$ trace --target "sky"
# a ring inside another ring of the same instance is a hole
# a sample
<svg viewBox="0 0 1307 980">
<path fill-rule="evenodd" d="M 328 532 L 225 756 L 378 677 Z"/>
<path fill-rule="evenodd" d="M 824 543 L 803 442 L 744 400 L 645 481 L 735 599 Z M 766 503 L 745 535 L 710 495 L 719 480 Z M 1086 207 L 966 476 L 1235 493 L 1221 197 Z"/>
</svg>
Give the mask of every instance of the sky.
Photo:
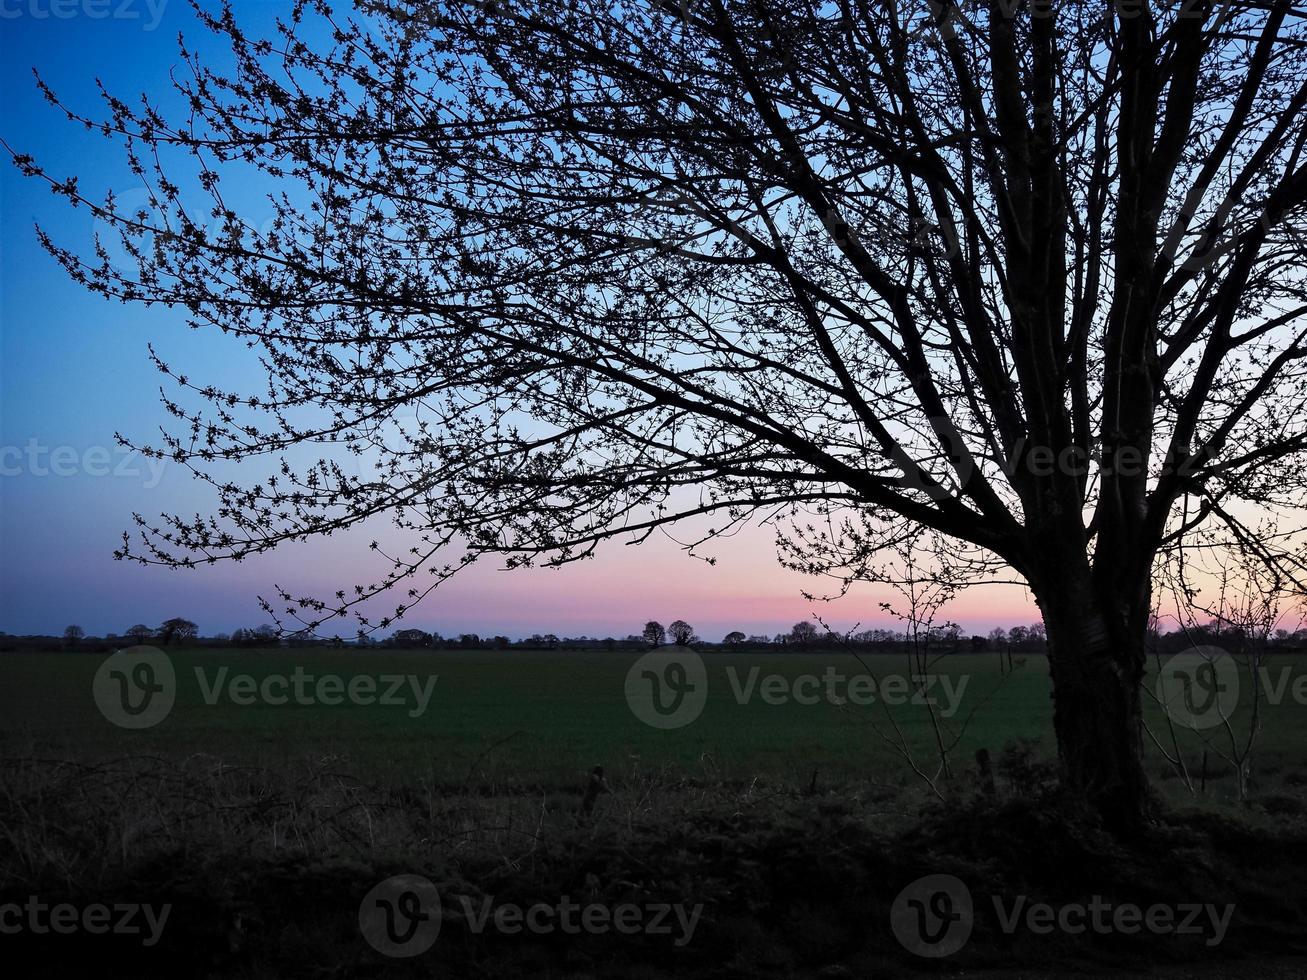
<svg viewBox="0 0 1307 980">
<path fill-rule="evenodd" d="M 36 242 L 37 223 L 62 244 L 89 249 L 95 228 L 91 216 L 23 176 L 5 159 L 0 173 L 0 632 L 56 633 L 74 622 L 95 636 L 185 615 L 209 635 L 269 621 L 257 602 L 280 585 L 295 594 L 327 595 L 373 578 L 367 543 L 374 535 L 401 546 L 394 530 L 383 527 L 293 546 L 243 562 L 180 572 L 113 561 L 112 554 L 135 513 L 208 513 L 210 493 L 180 468 L 130 455 L 115 443 L 114 432 L 148 443 L 167 418 L 158 400 L 159 378 L 146 355 L 151 342 L 164 361 L 200 379 L 258 378 L 244 349 L 219 335 L 186 330 L 180 313 L 109 303 L 74 284 Z M 485 563 L 455 577 L 407 615 L 402 625 L 456 634 L 620 636 L 638 632 L 647 619 L 686 619 L 709 641 L 735 629 L 771 635 L 815 614 L 837 629 L 894 625 L 878 606 L 890 594 L 866 585 L 833 604 L 812 604 L 801 595 L 823 584 L 778 567 L 769 529 L 754 527 L 716 548 L 714 566 L 687 556 L 671 538 L 657 535 L 638 548 L 612 543 L 592 561 L 558 570 L 504 571 Z M 135 185 L 117 146 L 71 125 L 43 99 L 33 83 L 33 66 L 70 104 L 95 110 L 97 77 L 119 96 L 165 93 L 180 31 L 201 55 L 223 56 L 181 0 L 0 0 L 0 137 L 16 150 L 36 155 L 53 173 L 75 175 L 88 197 L 131 193 Z M 992 585 L 965 593 L 944 614 L 973 632 L 1032 622 L 1038 614 L 1024 589 Z M 289 5 L 262 0 L 237 0 L 237 16 L 255 32 Z M 339 633 L 351 636 L 354 625 L 341 622 Z"/>
</svg>

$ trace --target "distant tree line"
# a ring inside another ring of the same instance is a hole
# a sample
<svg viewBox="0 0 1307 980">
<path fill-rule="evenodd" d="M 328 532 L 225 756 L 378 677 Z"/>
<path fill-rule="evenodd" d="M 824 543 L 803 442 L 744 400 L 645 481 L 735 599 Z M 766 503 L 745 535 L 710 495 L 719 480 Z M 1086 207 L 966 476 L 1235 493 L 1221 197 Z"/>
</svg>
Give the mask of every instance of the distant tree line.
<svg viewBox="0 0 1307 980">
<path fill-rule="evenodd" d="M 148 644 L 159 646 L 195 645 L 226 646 L 233 645 L 233 636 L 223 633 L 210 637 L 201 637 L 197 623 L 183 617 L 172 617 L 155 626 L 138 623 L 129 627 L 121 634 L 109 632 L 102 636 L 88 635 L 82 626 L 75 624 L 67 625 L 59 636 L 35 634 L 25 635 L 11 635 L 0 631 L 0 650 L 32 649 L 37 650 L 73 650 L 85 652 L 103 652 L 135 645 Z M 272 631 L 274 644 L 277 632 L 271 627 L 264 628 Z"/>
<path fill-rule="evenodd" d="M 350 639 L 281 633 L 269 623 L 201 637 L 196 622 L 176 616 L 155 627 L 137 623 L 121 633 L 90 637 L 80 625 L 68 625 L 60 635 L 11 635 L 0 631 L 0 650 L 103 652 L 141 644 L 219 648 L 316 647 L 465 650 L 549 650 L 640 651 L 669 644 L 704 649 L 791 651 L 824 651 L 840 647 L 873 652 L 897 652 L 913 641 L 907 631 L 876 627 L 835 636 L 811 621 L 797 621 L 789 631 L 772 634 L 748 634 L 739 630 L 728 631 L 718 643 L 702 639 L 688 622 L 677 619 L 666 627 L 650 619 L 640 633 L 619 637 L 564 636 L 548 633 L 513 639 L 505 635 L 482 636 L 471 632 L 447 637 L 417 628 L 399 629 L 384 639 L 365 634 Z M 1168 653 L 1199 645 L 1214 645 L 1242 651 L 1259 644 L 1278 649 L 1307 648 L 1307 628 L 1295 630 L 1278 629 L 1254 635 L 1247 629 L 1214 620 L 1164 633 L 1154 626 L 1147 637 L 1151 651 Z M 996 626 L 985 635 L 965 635 L 960 627 L 951 623 L 922 630 L 916 638 L 942 652 L 1046 652 L 1047 640 L 1042 622 L 1005 628 Z"/>
</svg>

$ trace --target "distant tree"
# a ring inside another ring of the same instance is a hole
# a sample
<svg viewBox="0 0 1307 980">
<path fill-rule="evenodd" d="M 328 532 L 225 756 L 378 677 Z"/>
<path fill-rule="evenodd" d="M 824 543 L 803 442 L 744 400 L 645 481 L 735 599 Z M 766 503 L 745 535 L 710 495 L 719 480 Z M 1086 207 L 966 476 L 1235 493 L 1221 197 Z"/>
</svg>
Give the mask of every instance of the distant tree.
<svg viewBox="0 0 1307 980">
<path fill-rule="evenodd" d="M 391 637 L 392 645 L 399 647 L 426 647 L 432 645 L 433 639 L 431 634 L 416 628 L 410 628 L 397 631 Z"/>
<path fill-rule="evenodd" d="M 154 635 L 154 630 L 143 624 L 137 624 L 132 626 L 126 631 L 125 635 L 137 644 L 143 643 Z"/>
<path fill-rule="evenodd" d="M 1029 628 L 1024 626 L 1015 626 L 1009 631 L 1008 638 L 1009 643 L 1014 646 L 1022 646 L 1029 638 Z"/>
<path fill-rule="evenodd" d="M 988 643 L 986 637 L 978 635 L 971 635 L 970 642 L 972 650 L 977 652 L 982 651 L 985 649 Z"/>
<path fill-rule="evenodd" d="M 85 634 L 83 628 L 77 625 L 68 625 L 63 632 L 64 643 L 69 647 L 74 647 L 84 638 Z"/>
<path fill-rule="evenodd" d="M 740 631 L 734 631 L 727 633 L 723 640 L 723 644 L 732 646 L 741 644 L 746 641 L 746 635 Z"/>
<path fill-rule="evenodd" d="M 157 632 L 157 637 L 162 644 L 181 643 L 192 640 L 197 636 L 198 628 L 194 622 L 180 617 L 175 617 L 162 623 Z"/>
<path fill-rule="evenodd" d="M 666 641 L 666 632 L 663 626 L 657 621 L 650 621 L 646 623 L 642 633 L 642 639 L 652 646 L 658 646 L 663 645 Z"/>
<path fill-rule="evenodd" d="M 1008 642 L 1008 633 L 1003 627 L 994 627 L 988 635 L 988 640 L 991 646 L 995 649 L 1001 649 L 1005 648 Z"/>
<path fill-rule="evenodd" d="M 765 635 L 750 635 L 748 638 L 748 643 L 753 644 L 766 645 L 772 642 L 771 638 Z"/>
<path fill-rule="evenodd" d="M 692 640 L 694 636 L 694 631 L 692 626 L 686 622 L 678 619 L 671 624 L 668 629 L 669 636 L 672 642 L 678 645 L 688 645 Z"/>
<path fill-rule="evenodd" d="M 812 642 L 817 638 L 818 632 L 817 628 L 811 621 L 800 621 L 793 626 L 790 633 L 790 639 L 797 644 L 808 644 Z"/>
</svg>

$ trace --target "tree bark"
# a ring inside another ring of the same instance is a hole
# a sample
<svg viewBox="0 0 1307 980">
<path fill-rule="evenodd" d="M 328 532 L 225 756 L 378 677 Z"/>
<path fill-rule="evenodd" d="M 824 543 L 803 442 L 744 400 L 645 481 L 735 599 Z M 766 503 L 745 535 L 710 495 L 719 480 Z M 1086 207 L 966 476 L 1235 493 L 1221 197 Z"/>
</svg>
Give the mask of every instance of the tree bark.
<svg viewBox="0 0 1307 980">
<path fill-rule="evenodd" d="M 1112 830 L 1127 832 L 1148 822 L 1153 800 L 1143 763 L 1143 743 L 1141 687 L 1145 669 L 1146 601 L 1142 616 L 1136 602 L 1098 594 L 1080 584 L 1067 582 L 1035 590 L 1047 629 L 1054 704 L 1054 726 L 1064 787 L 1087 802 Z"/>
</svg>

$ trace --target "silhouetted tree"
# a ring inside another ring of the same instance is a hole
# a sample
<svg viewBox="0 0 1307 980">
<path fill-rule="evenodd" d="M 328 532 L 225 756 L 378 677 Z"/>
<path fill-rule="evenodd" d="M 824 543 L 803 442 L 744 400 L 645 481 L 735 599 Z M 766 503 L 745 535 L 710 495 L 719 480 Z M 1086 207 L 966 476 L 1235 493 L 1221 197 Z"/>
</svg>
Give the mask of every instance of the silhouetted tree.
<svg viewBox="0 0 1307 980">
<path fill-rule="evenodd" d="M 723 642 L 725 645 L 732 646 L 741 644 L 746 641 L 746 634 L 740 631 L 731 631 L 725 635 Z"/>
<path fill-rule="evenodd" d="M 154 629 L 143 624 L 137 624 L 132 626 L 124 634 L 136 644 L 143 644 L 154 635 Z"/>
<path fill-rule="evenodd" d="M 284 593 L 279 613 L 314 625 L 428 570 L 396 614 L 483 553 L 513 566 L 585 559 L 607 538 L 639 539 L 683 517 L 709 522 L 697 550 L 757 514 L 791 514 L 797 567 L 849 583 L 874 576 L 878 551 L 912 525 L 937 534 L 940 573 L 967 583 L 1006 569 L 1031 587 L 1047 626 L 1059 753 L 1067 783 L 1108 816 L 1134 822 L 1147 808 L 1139 697 L 1155 560 L 1208 528 L 1247 543 L 1267 566 L 1302 582 L 1295 535 L 1262 532 L 1246 514 L 1297 514 L 1307 501 L 1307 403 L 1302 397 L 1307 282 L 1307 28 L 1290 4 L 1253 2 L 940 5 L 906 23 L 898 0 L 813 5 L 781 0 L 696 2 L 369 5 L 356 21 L 333 17 L 320 0 L 269 43 L 245 35 L 229 7 L 201 17 L 230 42 L 235 72 L 223 79 L 187 52 L 177 112 L 107 96 L 103 121 L 70 110 L 72 122 L 122 142 L 152 204 L 127 211 L 19 153 L 17 165 L 122 232 L 135 268 L 44 242 L 77 280 L 111 297 L 170 305 L 261 350 L 272 375 L 256 394 L 226 390 L 157 362 L 179 390 L 166 401 L 180 428 L 157 450 L 213 482 L 217 517 L 137 518 L 142 542 L 125 541 L 121 557 L 175 565 L 238 558 L 391 514 L 415 542 L 376 583 L 327 601 Z M 238 485 L 208 468 L 309 443 L 380 455 L 382 477 L 362 477 L 330 461 Z M 236 209 L 254 171 L 273 189 L 269 223 Z M 398 441 L 375 438 L 405 410 Z M 305 31 L 315 7 L 332 27 Z M 217 226 L 193 220 L 200 199 Z"/>
<path fill-rule="evenodd" d="M 391 645 L 398 647 L 426 647 L 432 644 L 433 638 L 431 634 L 416 628 L 397 630 L 391 637 Z"/>
<path fill-rule="evenodd" d="M 806 621 L 802 621 L 795 623 L 789 634 L 792 641 L 799 644 L 808 644 L 814 641 L 818 634 L 817 628 L 812 622 Z"/>
<path fill-rule="evenodd" d="M 686 622 L 678 619 L 672 622 L 668 628 L 668 635 L 671 641 L 678 645 L 688 645 L 692 640 L 694 636 L 694 631 L 692 626 Z"/>
<path fill-rule="evenodd" d="M 85 634 L 83 628 L 77 625 L 68 625 L 63 632 L 63 638 L 66 646 L 70 648 L 75 647 L 84 638 Z"/>
<path fill-rule="evenodd" d="M 157 630 L 156 634 L 160 643 L 167 644 L 188 642 L 196 637 L 198 632 L 197 624 L 183 618 L 177 617 L 166 620 Z"/>
<path fill-rule="evenodd" d="M 641 635 L 643 640 L 652 646 L 658 646 L 663 645 L 666 641 L 666 632 L 663 626 L 656 621 L 650 621 L 646 623 Z"/>
</svg>

